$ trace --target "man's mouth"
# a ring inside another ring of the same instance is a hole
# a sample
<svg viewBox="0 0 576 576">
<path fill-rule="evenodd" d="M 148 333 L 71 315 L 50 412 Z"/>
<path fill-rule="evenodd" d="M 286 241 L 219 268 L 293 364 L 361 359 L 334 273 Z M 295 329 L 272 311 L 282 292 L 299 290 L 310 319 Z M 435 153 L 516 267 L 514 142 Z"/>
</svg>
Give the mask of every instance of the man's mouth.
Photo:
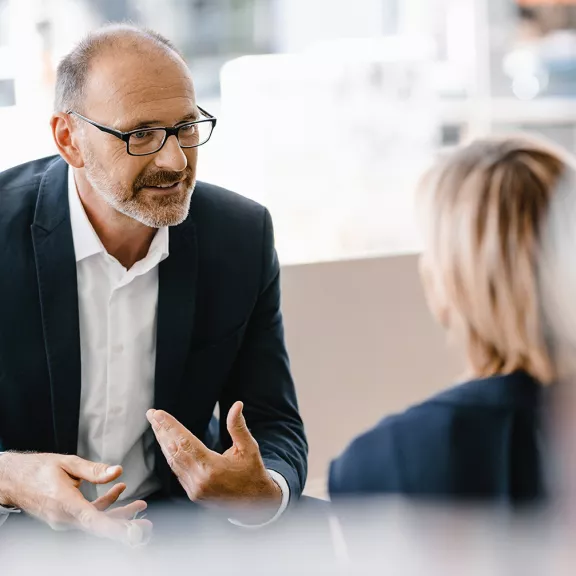
<svg viewBox="0 0 576 576">
<path fill-rule="evenodd" d="M 155 189 L 159 189 L 167 192 L 171 191 L 175 191 L 178 190 L 183 181 L 177 181 L 177 182 L 170 184 L 148 185 L 144 187 L 146 188 Z"/>
</svg>

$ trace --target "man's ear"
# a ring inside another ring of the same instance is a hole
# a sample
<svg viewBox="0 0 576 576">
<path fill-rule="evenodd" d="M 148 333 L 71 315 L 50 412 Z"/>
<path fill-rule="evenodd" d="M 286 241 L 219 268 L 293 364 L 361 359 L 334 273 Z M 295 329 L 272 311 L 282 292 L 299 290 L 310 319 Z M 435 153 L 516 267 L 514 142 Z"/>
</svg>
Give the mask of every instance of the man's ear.
<svg viewBox="0 0 576 576">
<path fill-rule="evenodd" d="M 60 154 L 68 164 L 75 168 L 80 168 L 84 167 L 84 161 L 81 153 L 77 145 L 78 130 L 74 125 L 73 119 L 69 114 L 61 113 L 55 113 L 52 117 L 50 122 L 54 140 Z"/>
</svg>

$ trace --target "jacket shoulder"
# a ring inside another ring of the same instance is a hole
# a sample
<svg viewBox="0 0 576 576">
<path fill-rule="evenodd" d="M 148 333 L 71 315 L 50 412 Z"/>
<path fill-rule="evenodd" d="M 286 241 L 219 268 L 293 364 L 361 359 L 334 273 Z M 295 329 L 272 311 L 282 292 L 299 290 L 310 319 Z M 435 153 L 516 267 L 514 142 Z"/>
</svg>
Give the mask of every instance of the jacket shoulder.
<svg viewBox="0 0 576 576">
<path fill-rule="evenodd" d="M 269 213 L 263 206 L 245 197 L 215 185 L 198 182 L 192 196 L 189 218 L 195 227 L 196 233 L 203 247 L 203 254 L 213 261 L 223 262 L 235 266 L 245 263 L 245 257 L 261 264 L 264 252 L 267 254 L 274 244 L 273 226 Z M 236 254 L 236 263 L 229 259 L 229 254 Z"/>
<path fill-rule="evenodd" d="M 536 383 L 520 374 L 472 381 L 448 389 L 401 413 L 386 417 L 370 430 L 357 437 L 331 466 L 331 491 L 350 493 L 369 492 L 408 493 L 445 493 L 457 488 L 454 483 L 467 469 L 471 470 L 494 461 L 496 452 L 501 453 L 506 442 L 507 424 L 520 411 L 534 415 L 538 407 Z"/>
<path fill-rule="evenodd" d="M 54 162 L 59 160 L 60 156 L 52 156 L 43 158 L 12 167 L 0 173 L 0 193 L 19 188 L 38 188 L 41 180 L 48 167 Z"/>
<path fill-rule="evenodd" d="M 13 233 L 17 230 L 26 233 L 33 220 L 41 181 L 48 168 L 55 162 L 63 160 L 58 156 L 44 158 L 13 167 L 0 173 L 0 234 L 9 234 L 14 239 Z"/>
<path fill-rule="evenodd" d="M 266 210 L 262 205 L 246 197 L 219 186 L 203 182 L 197 182 L 192 198 L 190 211 L 191 217 L 197 224 L 202 222 L 204 218 L 225 219 L 231 219 L 235 221 L 254 218 L 262 218 Z"/>
</svg>

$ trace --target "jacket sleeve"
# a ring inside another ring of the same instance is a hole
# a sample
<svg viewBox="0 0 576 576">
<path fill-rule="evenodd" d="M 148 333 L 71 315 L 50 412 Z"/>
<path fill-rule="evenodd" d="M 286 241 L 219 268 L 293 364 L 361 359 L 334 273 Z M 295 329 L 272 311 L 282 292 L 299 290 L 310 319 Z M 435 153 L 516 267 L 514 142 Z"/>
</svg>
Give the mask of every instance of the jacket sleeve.
<svg viewBox="0 0 576 576">
<path fill-rule="evenodd" d="M 226 428 L 225 416 L 234 402 L 240 400 L 244 403 L 244 413 L 248 427 L 258 443 L 266 468 L 280 473 L 286 480 L 290 489 L 291 498 L 299 497 L 304 487 L 307 473 L 307 456 L 308 448 L 302 420 L 300 416 L 284 338 L 283 322 L 280 307 L 280 269 L 274 243 L 272 224 L 269 213 L 265 209 L 263 232 L 263 258 L 260 291 L 249 320 L 245 335 L 230 377 L 220 398 L 221 419 L 220 428 L 222 447 L 225 451 L 232 444 Z"/>
</svg>

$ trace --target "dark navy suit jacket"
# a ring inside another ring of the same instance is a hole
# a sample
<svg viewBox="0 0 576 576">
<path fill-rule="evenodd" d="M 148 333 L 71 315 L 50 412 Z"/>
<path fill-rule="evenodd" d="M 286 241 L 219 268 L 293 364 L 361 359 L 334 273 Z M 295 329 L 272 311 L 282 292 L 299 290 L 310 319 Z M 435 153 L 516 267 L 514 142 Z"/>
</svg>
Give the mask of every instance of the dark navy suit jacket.
<svg viewBox="0 0 576 576">
<path fill-rule="evenodd" d="M 305 482 L 307 465 L 307 445 L 285 348 L 280 303 L 279 266 L 274 246 L 271 218 L 262 206 L 223 189 L 199 182 L 192 197 L 189 217 L 183 224 L 170 228 L 170 256 L 159 265 L 159 285 L 154 408 L 169 411 L 199 438 L 207 441 L 209 424 L 217 402 L 224 415 L 236 400 L 244 401 L 247 424 L 258 442 L 266 467 L 283 474 L 295 498 L 301 493 Z M 57 156 L 25 164 L 0 173 L 0 449 L 76 454 L 78 437 L 81 368 L 76 267 L 67 195 L 67 164 Z M 164 496 L 185 496 L 158 448 L 155 461 Z M 220 429 L 222 450 L 231 445 L 224 418 Z"/>
<path fill-rule="evenodd" d="M 356 495 L 399 495 L 441 502 L 482 502 L 515 504 L 538 503 L 544 494 L 541 460 L 542 455 L 541 430 L 543 388 L 525 373 L 517 372 L 509 375 L 471 381 L 448 390 L 400 414 L 386 418 L 371 430 L 355 439 L 340 457 L 330 465 L 329 490 L 332 498 Z"/>
</svg>

